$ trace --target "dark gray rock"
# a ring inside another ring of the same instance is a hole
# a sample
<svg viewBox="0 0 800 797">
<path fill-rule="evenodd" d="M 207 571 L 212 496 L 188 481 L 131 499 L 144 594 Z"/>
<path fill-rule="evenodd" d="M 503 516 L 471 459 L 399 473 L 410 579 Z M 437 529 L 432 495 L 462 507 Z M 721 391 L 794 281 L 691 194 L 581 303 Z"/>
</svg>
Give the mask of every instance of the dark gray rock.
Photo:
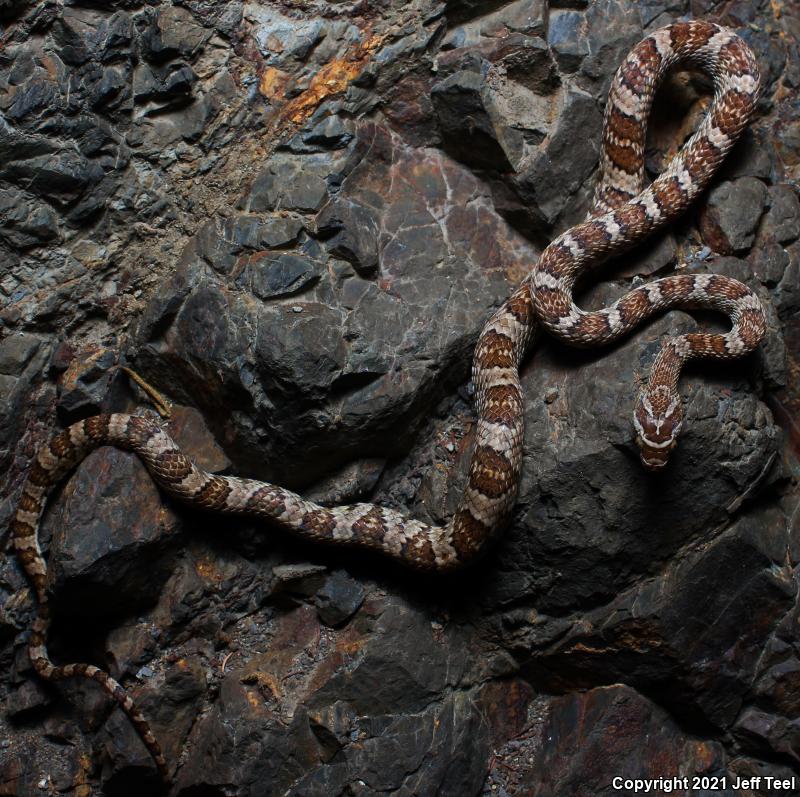
<svg viewBox="0 0 800 797">
<path fill-rule="evenodd" d="M 316 592 L 315 599 L 318 614 L 323 623 L 332 627 L 339 626 L 351 618 L 361 605 L 364 599 L 364 590 L 362 586 L 343 571 L 337 569 L 326 580 L 323 586 Z"/>
<path fill-rule="evenodd" d="M 22 193 L 14 191 L 0 191 L 0 235 L 11 245 L 19 249 L 25 249 L 52 241 L 59 237 L 58 221 L 54 212 L 47 206 L 37 202 L 26 201 Z"/>
<path fill-rule="evenodd" d="M 237 279 L 237 284 L 264 301 L 293 295 L 307 290 L 321 278 L 321 263 L 296 255 L 287 253 L 268 256 L 254 256 L 250 258 Z"/>
<path fill-rule="evenodd" d="M 162 67 L 140 64 L 134 72 L 132 87 L 134 99 L 138 102 L 154 101 L 160 104 L 162 110 L 164 105 L 173 102 L 184 102 L 191 95 L 192 87 L 197 78 L 190 66 L 179 62 L 172 62 Z"/>
<path fill-rule="evenodd" d="M 774 631 L 778 620 L 794 603 L 791 574 L 780 562 L 787 538 L 786 516 L 776 510 L 757 510 L 737 522 L 697 553 L 687 554 L 663 573 L 620 595 L 607 606 L 590 613 L 546 654 L 535 653 L 528 666 L 544 667 L 556 684 L 569 672 L 580 679 L 579 673 L 596 673 L 602 682 L 630 681 L 640 688 L 662 690 L 669 683 L 670 705 L 685 716 L 695 719 L 699 714 L 718 728 L 730 728 L 740 713 L 757 670 L 764 640 Z M 732 576 L 710 594 L 707 585 L 715 572 Z M 711 628 L 702 619 L 707 609 L 718 619 Z M 726 655 L 709 659 L 711 649 L 731 651 Z M 545 629 L 531 631 L 535 647 L 542 643 L 534 638 Z"/>
<path fill-rule="evenodd" d="M 152 603 L 170 572 L 170 559 L 165 555 L 178 530 L 179 522 L 174 513 L 163 506 L 161 495 L 135 456 L 105 447 L 92 454 L 69 482 L 42 527 L 45 535 L 53 528 L 51 579 L 61 613 L 71 615 L 87 611 L 107 614 Z M 213 470 L 227 464 L 196 415 L 176 410 L 170 430 L 199 464 Z M 53 530 L 54 517 L 60 519 Z"/>
<path fill-rule="evenodd" d="M 745 744 L 769 755 L 775 755 L 784 756 L 795 761 L 800 760 L 800 719 L 790 720 L 784 717 L 776 716 L 760 710 L 754 707 L 749 707 L 737 720 L 734 731 L 735 735 Z"/>
<path fill-rule="evenodd" d="M 650 781 L 660 778 L 670 779 L 669 793 L 686 797 L 700 792 L 692 785 L 695 777 L 721 778 L 727 776 L 725 751 L 719 743 L 700 740 L 685 732 L 663 709 L 625 685 L 614 685 L 561 697 L 541 698 L 534 704 L 532 722 L 516 737 L 495 752 L 483 794 L 534 794 L 530 784 L 536 782 L 535 793 L 547 797 L 566 794 L 609 795 L 635 792 L 624 782 L 637 780 Z M 733 797 L 737 790 L 713 789 L 716 794 Z M 688 781 L 688 788 L 683 788 L 683 777 Z"/>
<path fill-rule="evenodd" d="M 164 512 L 158 491 L 140 465 L 129 455 L 111 450 L 93 454 L 66 488 L 64 501 L 53 512 L 71 529 L 69 534 L 60 533 L 58 524 L 51 550 L 54 564 L 51 572 L 60 610 L 65 613 L 79 613 L 91 611 L 97 616 L 150 604 L 168 575 L 165 541 L 175 531 L 178 521 L 173 514 Z M 45 520 L 44 534 L 52 528 Z"/>
<path fill-rule="evenodd" d="M 453 154 L 460 159 L 473 164 L 477 167 L 505 171 L 511 166 L 502 146 L 498 141 L 496 131 L 482 95 L 485 79 L 480 74 L 470 71 L 459 71 L 434 86 L 432 90 L 432 98 L 445 141 L 450 141 Z"/>
<path fill-rule="evenodd" d="M 140 38 L 143 54 L 148 60 L 159 63 L 179 57 L 190 57 L 200 49 L 209 37 L 209 32 L 196 22 L 192 14 L 186 9 L 176 6 L 166 6 L 153 14 L 147 27 Z"/>
<path fill-rule="evenodd" d="M 307 482 L 322 475 L 317 469 L 319 445 L 343 458 L 362 440 L 375 452 L 402 445 L 420 409 L 435 400 L 440 381 L 465 376 L 472 341 L 488 311 L 508 290 L 502 269 L 523 268 L 525 249 L 521 241 L 501 224 L 475 179 L 436 153 L 421 161 L 415 158 L 382 128 L 365 128 L 334 177 L 341 186 L 336 201 L 376 219 L 379 281 L 366 280 L 341 261 L 326 261 L 322 248 L 310 238 L 285 254 L 325 264 L 315 285 L 306 281 L 301 300 L 254 302 L 225 288 L 226 279 L 235 279 L 244 259 L 227 237 L 207 228 L 185 254 L 183 268 L 147 312 L 142 326 L 140 360 L 153 374 L 162 374 L 181 391 L 176 374 L 189 375 L 189 360 L 217 358 L 217 371 L 237 403 L 246 395 L 260 410 L 256 421 L 232 429 L 250 467 L 267 474 L 275 467 L 288 476 L 290 462 L 299 462 Z M 268 164 L 263 171 L 273 191 L 286 191 Z M 279 156 L 274 172 L 297 162 L 297 156 Z M 258 180 L 244 203 L 251 210 L 254 197 L 262 196 Z M 397 359 L 410 348 L 425 352 L 412 360 Z M 240 339 L 247 329 L 258 330 L 249 344 Z M 459 291 L 452 292 L 449 275 L 458 273 Z M 299 412 L 309 419 L 305 433 L 296 421 Z M 221 276 L 209 279 L 208 261 Z M 386 185 L 395 186 L 388 197 L 382 196 Z M 448 241 L 464 241 L 453 250 Z"/>
<path fill-rule="evenodd" d="M 55 495 L 43 531 L 56 617 L 49 641 L 55 660 L 95 660 L 129 689 L 161 742 L 176 779 L 171 795 L 341 795 L 611 794 L 614 775 L 714 774 L 787 777 L 798 760 L 797 504 L 800 314 L 798 59 L 791 10 L 780 3 L 710 0 L 445 2 L 312 4 L 198 0 L 0 2 L 0 529 L 6 529 L 31 459 L 52 431 L 92 412 L 146 407 L 150 400 L 114 367 L 124 361 L 181 406 L 166 426 L 187 452 L 209 471 L 274 479 L 330 506 L 372 500 L 426 520 L 447 521 L 463 492 L 474 431 L 468 365 L 482 323 L 526 274 L 544 245 L 590 209 L 605 93 L 621 58 L 642 34 L 686 14 L 730 24 L 754 46 L 765 78 L 759 117 L 717 177 L 712 201 L 591 277 L 579 300 L 601 307 L 644 278 L 684 268 L 744 279 L 764 301 L 770 333 L 757 354 L 735 365 L 692 366 L 681 383 L 687 425 L 668 471 L 653 478 L 639 468 L 629 417 L 636 391 L 663 338 L 720 322 L 711 314 L 670 313 L 607 351 L 577 352 L 542 340 L 523 370 L 527 428 L 523 480 L 512 524 L 475 568 L 447 578 L 418 576 L 363 552 L 304 544 L 262 521 L 181 508 L 158 492 L 136 458 L 106 448 L 96 452 Z M 10 555 L 0 561 L 0 779 L 0 793 L 157 794 L 156 769 L 130 724 L 93 683 L 42 684 L 32 670 L 24 645 L 35 607 L 19 563 Z M 707 85 L 692 75 L 676 77 L 657 97 L 647 148 L 648 173 L 662 169 L 700 121 Z"/>
<path fill-rule="evenodd" d="M 558 10 L 551 12 L 549 20 L 547 42 L 554 54 L 559 67 L 565 73 L 575 73 L 579 68 L 589 52 L 589 44 L 585 36 L 584 21 L 584 15 L 573 9 Z"/>
<path fill-rule="evenodd" d="M 557 119 L 549 133 L 547 148 L 539 152 L 513 180 L 523 202 L 531 208 L 518 211 L 535 217 L 534 224 L 550 226 L 565 212 L 569 212 L 577 192 L 597 164 L 598 150 L 591 142 L 597 142 L 602 122 L 601 113 L 591 96 L 581 91 L 568 90 L 559 102 Z M 576 151 L 575 140 L 586 140 L 588 145 Z"/>
<path fill-rule="evenodd" d="M 0 343 L 0 374 L 15 376 L 21 375 L 26 366 L 39 349 L 42 342 L 40 338 L 34 335 L 20 332 L 9 336 Z"/>
<path fill-rule="evenodd" d="M 208 0 L 182 0 L 178 4 L 190 10 L 196 19 L 201 21 L 204 27 L 214 29 L 225 37 L 230 38 L 235 34 L 242 20 L 244 2 L 240 0 L 231 0 L 221 3 Z"/>
<path fill-rule="evenodd" d="M 306 132 L 302 133 L 290 142 L 290 147 L 293 151 L 302 152 L 312 152 L 326 150 L 334 150 L 344 148 L 353 138 L 355 129 L 351 121 L 336 115 L 324 117 Z"/>
<path fill-rule="evenodd" d="M 78 198 L 86 189 L 100 182 L 103 176 L 103 170 L 99 165 L 74 152 L 65 151 L 52 155 L 40 156 L 23 160 L 13 161 L 0 167 L 0 179 L 5 179 L 39 196 L 58 202 L 67 203 Z"/>
<path fill-rule="evenodd" d="M 315 211 L 320 208 L 327 193 L 327 183 L 325 177 L 332 172 L 330 159 L 311 156 L 301 157 L 281 154 L 260 173 L 242 204 L 242 208 L 249 212 L 257 212 L 279 210 Z"/>
<path fill-rule="evenodd" d="M 733 254 L 748 249 L 755 239 L 755 232 L 768 200 L 767 188 L 762 181 L 751 177 L 743 177 L 731 182 L 725 182 L 711 190 L 702 218 L 702 230 L 705 242 L 714 250 L 722 254 Z"/>
<path fill-rule="evenodd" d="M 800 237 L 800 201 L 796 192 L 791 186 L 783 184 L 770 187 L 769 194 L 769 208 L 763 220 L 764 234 L 770 239 L 781 244 L 791 243 Z"/>
<path fill-rule="evenodd" d="M 72 361 L 61 382 L 59 396 L 59 411 L 67 422 L 72 422 L 83 416 L 100 412 L 110 387 L 116 356 L 112 349 L 87 349 Z"/>
<path fill-rule="evenodd" d="M 379 220 L 374 210 L 368 206 L 337 197 L 329 201 L 316 217 L 316 225 L 319 232 L 326 240 L 326 245 L 330 253 L 349 261 L 361 276 L 367 276 L 375 272 L 379 263 Z"/>
<path fill-rule="evenodd" d="M 473 44 L 483 39 L 499 39 L 506 38 L 507 34 L 515 32 L 533 36 L 542 36 L 546 31 L 548 14 L 547 5 L 541 0 L 515 0 L 487 13 L 479 14 L 450 29 L 442 43 L 442 49 L 459 48 Z M 467 3 L 462 3 L 460 8 L 466 8 Z M 458 4 L 452 3 L 449 7 L 454 8 Z M 459 14 L 456 19 L 463 19 L 463 15 Z"/>
</svg>

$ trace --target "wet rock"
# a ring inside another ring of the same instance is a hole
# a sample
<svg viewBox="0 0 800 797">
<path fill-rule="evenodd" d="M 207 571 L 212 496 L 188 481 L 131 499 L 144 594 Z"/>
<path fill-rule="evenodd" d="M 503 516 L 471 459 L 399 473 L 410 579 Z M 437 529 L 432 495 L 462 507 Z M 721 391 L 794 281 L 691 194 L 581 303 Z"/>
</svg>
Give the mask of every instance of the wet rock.
<svg viewBox="0 0 800 797">
<path fill-rule="evenodd" d="M 704 239 L 712 249 L 722 254 L 731 254 L 748 249 L 753 242 L 757 226 L 767 202 L 767 188 L 759 179 L 744 177 L 735 181 L 723 183 L 709 192 L 708 203 L 702 215 L 701 227 Z"/>
</svg>

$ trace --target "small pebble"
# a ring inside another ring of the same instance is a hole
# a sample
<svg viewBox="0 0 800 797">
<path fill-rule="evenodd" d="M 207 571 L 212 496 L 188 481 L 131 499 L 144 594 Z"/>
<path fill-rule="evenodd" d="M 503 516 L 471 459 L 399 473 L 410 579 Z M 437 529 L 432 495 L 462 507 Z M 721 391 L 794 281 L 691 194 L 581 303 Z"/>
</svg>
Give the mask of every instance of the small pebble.
<svg viewBox="0 0 800 797">
<path fill-rule="evenodd" d="M 154 671 L 148 666 L 142 666 L 136 674 L 137 679 L 142 680 L 152 677 L 154 675 Z"/>
<path fill-rule="evenodd" d="M 708 246 L 704 246 L 698 254 L 696 259 L 703 260 L 708 259 L 711 254 L 711 250 Z"/>
</svg>

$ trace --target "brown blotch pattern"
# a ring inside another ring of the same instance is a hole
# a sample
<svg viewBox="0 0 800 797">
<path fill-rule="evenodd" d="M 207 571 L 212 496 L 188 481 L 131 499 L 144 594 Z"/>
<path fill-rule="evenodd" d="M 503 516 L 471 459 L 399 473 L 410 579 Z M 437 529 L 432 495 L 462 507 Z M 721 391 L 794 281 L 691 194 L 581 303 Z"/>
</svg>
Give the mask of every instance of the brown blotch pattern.
<svg viewBox="0 0 800 797">
<path fill-rule="evenodd" d="M 636 175 L 639 173 L 641 164 L 641 157 L 639 149 L 635 146 L 619 143 L 610 140 L 606 142 L 606 150 L 617 168 L 622 170 L 631 175 Z"/>
<path fill-rule="evenodd" d="M 601 340 L 607 336 L 611 331 L 607 317 L 603 314 L 599 313 L 587 313 L 580 317 L 575 326 L 575 335 L 587 342 L 592 341 Z"/>
<path fill-rule="evenodd" d="M 744 284 L 738 281 L 722 275 L 712 275 L 707 288 L 707 293 L 721 295 L 733 300 L 739 300 L 750 294 L 750 291 Z"/>
<path fill-rule="evenodd" d="M 211 509 L 222 508 L 231 492 L 231 488 L 225 480 L 217 477 L 212 477 L 207 482 L 193 497 L 201 506 Z"/>
<path fill-rule="evenodd" d="M 658 283 L 659 289 L 665 303 L 673 304 L 682 300 L 685 300 L 692 291 L 694 286 L 694 277 L 691 275 L 680 275 L 678 276 L 665 278 Z"/>
<path fill-rule="evenodd" d="M 513 473 L 513 469 L 507 457 L 502 453 L 488 446 L 476 446 L 473 456 L 469 482 L 471 488 L 490 498 L 500 498 L 508 492 Z"/>
<path fill-rule="evenodd" d="M 738 335 L 749 350 L 755 349 L 758 345 L 766 332 L 766 326 L 764 316 L 762 312 L 758 310 L 749 308 L 740 311 L 739 318 Z"/>
<path fill-rule="evenodd" d="M 453 545 L 459 558 L 466 560 L 474 556 L 475 550 L 488 538 L 490 530 L 488 526 L 476 518 L 468 510 L 460 509 L 456 514 L 454 521 Z"/>
<path fill-rule="evenodd" d="M 677 177 L 671 177 L 660 182 L 654 185 L 653 190 L 653 194 L 663 215 L 671 217 L 675 215 L 677 211 L 684 206 L 685 193 L 678 180 Z"/>
<path fill-rule="evenodd" d="M 307 512 L 303 516 L 301 522 L 302 529 L 311 533 L 316 536 L 325 537 L 330 537 L 336 525 L 335 517 L 328 511 L 323 509 Z"/>
<path fill-rule="evenodd" d="M 615 218 L 619 224 L 623 227 L 643 228 L 647 226 L 652 225 L 652 221 L 645 207 L 640 204 L 629 204 L 615 213 Z"/>
<path fill-rule="evenodd" d="M 89 418 L 84 421 L 84 429 L 88 437 L 93 440 L 103 440 L 108 437 L 109 423 L 109 415 L 100 415 Z"/>
<path fill-rule="evenodd" d="M 652 305 L 645 292 L 641 290 L 637 290 L 624 297 L 618 302 L 617 307 L 622 322 L 627 326 L 632 326 L 647 315 L 652 310 Z"/>
<path fill-rule="evenodd" d="M 386 533 L 386 528 L 383 513 L 380 507 L 376 506 L 352 524 L 354 532 L 361 538 L 368 540 L 378 541 L 382 540 Z"/>
<path fill-rule="evenodd" d="M 167 450 L 158 454 L 154 463 L 157 469 L 159 478 L 170 483 L 178 483 L 185 479 L 192 471 L 192 467 L 191 463 L 180 451 L 174 450 Z"/>
<path fill-rule="evenodd" d="M 602 251 L 610 242 L 610 235 L 601 223 L 597 222 L 587 222 L 572 230 L 572 236 L 584 250 L 591 252 Z"/>
<path fill-rule="evenodd" d="M 515 362 L 513 348 L 513 343 L 509 337 L 490 330 L 482 336 L 476 349 L 476 355 L 481 361 L 484 367 L 510 368 L 514 366 Z"/>
<path fill-rule="evenodd" d="M 530 325 L 534 323 L 533 309 L 530 295 L 530 291 L 526 283 L 518 289 L 509 299 L 506 304 L 506 308 L 511 315 L 521 324 Z"/>
<path fill-rule="evenodd" d="M 492 423 L 501 423 L 508 424 L 522 412 L 522 400 L 518 387 L 508 384 L 491 386 L 487 389 L 483 405 L 483 418 Z"/>
<path fill-rule="evenodd" d="M 644 141 L 644 129 L 641 121 L 634 117 L 627 114 L 620 108 L 616 106 L 611 106 L 607 116 L 608 124 L 608 137 L 614 136 L 619 139 L 627 139 L 634 145 L 642 146 Z"/>
<path fill-rule="evenodd" d="M 704 333 L 691 333 L 686 335 L 686 341 L 688 342 L 692 356 L 699 356 L 719 358 L 726 358 L 730 356 L 725 345 L 725 340 L 723 336 Z"/>
</svg>

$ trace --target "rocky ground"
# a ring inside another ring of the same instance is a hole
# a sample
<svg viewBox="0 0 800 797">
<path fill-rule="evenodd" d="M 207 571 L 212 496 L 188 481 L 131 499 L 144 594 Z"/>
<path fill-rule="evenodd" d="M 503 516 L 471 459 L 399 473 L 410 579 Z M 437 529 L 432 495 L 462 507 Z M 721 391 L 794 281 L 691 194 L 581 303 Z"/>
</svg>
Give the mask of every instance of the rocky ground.
<svg viewBox="0 0 800 797">
<path fill-rule="evenodd" d="M 800 130 L 799 6 L 779 0 L 598 0 L 228 1 L 194 0 L 0 0 L 0 529 L 6 526 L 33 452 L 54 430 L 101 410 L 154 411 L 118 367 L 127 364 L 175 402 L 169 430 L 208 470 L 271 479 L 322 501 L 374 500 L 434 521 L 449 517 L 462 489 L 471 440 L 469 362 L 479 328 L 554 235 L 586 214 L 595 180 L 603 106 L 614 68 L 642 34 L 685 15 L 728 23 L 752 45 L 765 77 L 759 117 L 707 195 L 680 224 L 600 274 L 581 302 L 599 307 L 646 278 L 685 269 L 734 275 L 759 292 L 770 319 L 770 334 L 758 354 L 732 366 L 692 369 L 682 383 L 688 427 L 669 470 L 655 477 L 639 467 L 629 422 L 636 388 L 663 337 L 718 319 L 672 312 L 609 351 L 577 352 L 544 340 L 525 367 L 526 428 L 524 477 L 512 526 L 479 566 L 456 576 L 423 578 L 375 557 L 306 546 L 260 525 L 188 511 L 161 496 L 135 457 L 105 448 L 91 455 L 57 495 L 43 527 L 57 618 L 50 645 L 57 661 L 93 660 L 130 688 L 162 741 L 180 797 L 379 795 L 628 795 L 613 777 L 728 778 L 672 793 L 722 796 L 800 793 L 766 788 L 766 778 L 800 777 L 800 524 L 800 381 Z M 31 671 L 24 645 L 35 607 L 5 532 L 0 566 L 0 795 L 158 794 L 153 764 L 131 726 L 91 683 L 42 684 Z M 708 106 L 707 80 L 684 72 L 659 91 L 650 136 L 647 167 L 654 175 L 680 146 Z M 760 780 L 734 791 L 737 776 Z"/>
</svg>

